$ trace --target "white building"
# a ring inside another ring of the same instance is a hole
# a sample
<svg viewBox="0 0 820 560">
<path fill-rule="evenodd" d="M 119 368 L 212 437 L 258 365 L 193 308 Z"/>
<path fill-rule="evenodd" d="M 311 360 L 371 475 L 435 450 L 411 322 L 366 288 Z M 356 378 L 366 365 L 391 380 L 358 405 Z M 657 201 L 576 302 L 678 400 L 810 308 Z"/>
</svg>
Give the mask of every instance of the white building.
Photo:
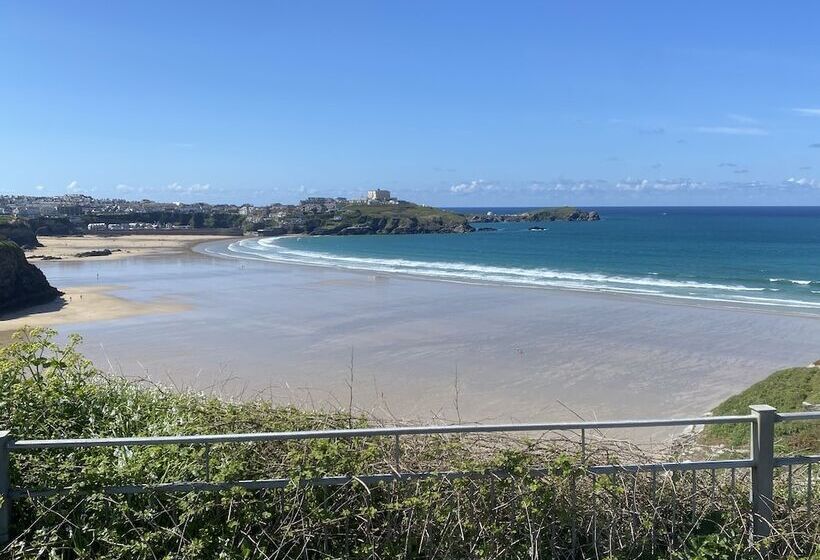
<svg viewBox="0 0 820 560">
<path fill-rule="evenodd" d="M 107 224 L 105 223 L 89 223 L 87 227 L 88 231 L 103 231 L 107 230 Z"/>
<path fill-rule="evenodd" d="M 389 190 L 377 189 L 373 190 L 369 190 L 367 193 L 367 201 L 384 202 L 388 202 L 391 198 L 391 194 Z"/>
</svg>

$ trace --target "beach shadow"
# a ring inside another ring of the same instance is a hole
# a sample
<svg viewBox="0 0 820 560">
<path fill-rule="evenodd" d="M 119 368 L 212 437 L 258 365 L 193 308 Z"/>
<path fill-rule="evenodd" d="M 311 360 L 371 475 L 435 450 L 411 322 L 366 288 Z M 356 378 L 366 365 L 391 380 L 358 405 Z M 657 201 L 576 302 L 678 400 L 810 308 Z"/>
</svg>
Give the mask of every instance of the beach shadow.
<svg viewBox="0 0 820 560">
<path fill-rule="evenodd" d="M 49 302 L 35 305 L 0 314 L 0 322 L 8 320 L 18 319 L 29 316 L 58 311 L 67 305 L 66 295 L 61 295 Z"/>
</svg>

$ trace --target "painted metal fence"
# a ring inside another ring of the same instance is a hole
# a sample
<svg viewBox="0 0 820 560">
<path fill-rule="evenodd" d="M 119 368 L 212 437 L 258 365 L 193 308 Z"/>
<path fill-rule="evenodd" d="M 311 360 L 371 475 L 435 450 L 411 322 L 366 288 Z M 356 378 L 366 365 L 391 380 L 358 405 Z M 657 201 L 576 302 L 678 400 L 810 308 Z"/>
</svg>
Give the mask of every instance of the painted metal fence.
<svg viewBox="0 0 820 560">
<path fill-rule="evenodd" d="M 10 462 L 14 453 L 48 449 L 72 449 L 96 447 L 157 446 L 166 445 L 205 445 L 205 480 L 155 484 L 135 484 L 120 486 L 105 486 L 98 489 L 101 493 L 125 495 L 152 492 L 197 492 L 220 491 L 236 488 L 251 490 L 285 488 L 295 482 L 288 478 L 264 479 L 210 482 L 209 448 L 213 444 L 320 439 L 343 439 L 389 437 L 394 439 L 392 472 L 331 476 L 297 481 L 301 486 L 341 486 L 356 480 L 367 485 L 389 482 L 406 482 L 432 478 L 447 479 L 471 478 L 475 479 L 503 476 L 503 472 L 430 471 L 414 472 L 402 468 L 401 441 L 402 436 L 418 436 L 456 434 L 543 432 L 574 432 L 580 434 L 581 466 L 591 475 L 614 475 L 620 473 L 653 473 L 676 471 L 689 471 L 693 473 L 711 470 L 713 483 L 715 470 L 730 470 L 732 482 L 738 469 L 749 469 L 751 476 L 749 500 L 753 517 L 753 535 L 762 539 L 770 534 L 773 519 L 775 468 L 788 468 L 788 506 L 792 507 L 792 469 L 798 465 L 807 465 L 808 480 L 806 505 L 810 518 L 812 514 L 812 465 L 820 462 L 820 454 L 797 456 L 775 456 L 775 425 L 779 422 L 790 422 L 820 420 L 820 412 L 780 413 L 768 405 L 753 405 L 749 415 L 735 416 L 590 422 L 430 426 L 207 435 L 146 437 L 35 440 L 15 440 L 11 431 L 0 432 L 0 496 L 4 497 L 0 511 L 0 543 L 8 542 L 13 500 L 64 495 L 74 492 L 73 488 L 13 488 L 10 483 Z M 663 462 L 635 464 L 587 464 L 587 435 L 588 430 L 665 427 L 719 424 L 749 424 L 751 429 L 750 453 L 747 459 Z M 533 469 L 530 473 L 537 476 L 543 470 Z"/>
</svg>

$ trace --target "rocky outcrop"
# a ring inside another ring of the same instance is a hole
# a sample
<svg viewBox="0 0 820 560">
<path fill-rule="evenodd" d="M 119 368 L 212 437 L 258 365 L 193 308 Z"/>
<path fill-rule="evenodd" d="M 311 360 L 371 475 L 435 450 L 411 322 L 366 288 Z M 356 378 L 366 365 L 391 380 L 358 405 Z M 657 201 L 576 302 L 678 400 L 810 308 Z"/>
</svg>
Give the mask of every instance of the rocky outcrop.
<svg viewBox="0 0 820 560">
<path fill-rule="evenodd" d="M 32 249 L 41 246 L 37 239 L 35 233 L 31 228 L 29 224 L 23 221 L 18 220 L 6 223 L 0 223 L 0 240 L 6 239 L 14 242 L 20 247 L 24 249 Z"/>
<path fill-rule="evenodd" d="M 601 219 L 596 211 L 586 211 L 574 209 L 568 212 L 559 210 L 546 209 L 529 215 L 530 221 L 597 221 Z"/>
<path fill-rule="evenodd" d="M 8 240 L 0 241 L 0 313 L 19 309 L 30 306 L 49 302 L 62 295 L 60 291 L 50 285 L 42 271 L 28 262 L 22 249 L 15 243 Z"/>
<path fill-rule="evenodd" d="M 599 221 L 600 217 L 597 211 L 586 211 L 570 207 L 560 207 L 558 208 L 546 208 L 536 211 L 517 214 L 500 214 L 474 215 L 469 217 L 469 221 L 475 223 L 523 222 L 542 222 L 565 221 Z"/>
<path fill-rule="evenodd" d="M 112 254 L 112 250 L 108 249 L 102 249 L 100 250 L 93 250 L 77 253 L 74 256 L 78 258 L 94 257 L 105 256 L 109 256 Z"/>
</svg>

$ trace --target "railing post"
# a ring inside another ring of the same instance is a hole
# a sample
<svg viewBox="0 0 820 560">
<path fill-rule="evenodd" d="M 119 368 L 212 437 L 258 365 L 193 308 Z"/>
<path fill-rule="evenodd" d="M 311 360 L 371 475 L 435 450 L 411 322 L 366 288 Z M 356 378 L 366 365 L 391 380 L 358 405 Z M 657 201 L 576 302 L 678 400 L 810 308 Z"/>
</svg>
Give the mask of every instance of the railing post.
<svg viewBox="0 0 820 560">
<path fill-rule="evenodd" d="M 753 536 L 755 540 L 764 539 L 770 536 L 773 514 L 774 442 L 774 427 L 778 417 L 776 409 L 768 405 L 751 405 L 750 408 L 755 419 L 751 426 L 751 458 L 754 462 L 751 472 L 751 488 L 750 497 L 753 519 Z"/>
<path fill-rule="evenodd" d="M 10 431 L 0 431 L 0 497 L 2 497 L 2 506 L 0 506 L 0 545 L 5 545 L 9 540 L 9 529 L 11 514 L 10 485 L 10 466 L 8 444 L 11 440 Z"/>
</svg>

